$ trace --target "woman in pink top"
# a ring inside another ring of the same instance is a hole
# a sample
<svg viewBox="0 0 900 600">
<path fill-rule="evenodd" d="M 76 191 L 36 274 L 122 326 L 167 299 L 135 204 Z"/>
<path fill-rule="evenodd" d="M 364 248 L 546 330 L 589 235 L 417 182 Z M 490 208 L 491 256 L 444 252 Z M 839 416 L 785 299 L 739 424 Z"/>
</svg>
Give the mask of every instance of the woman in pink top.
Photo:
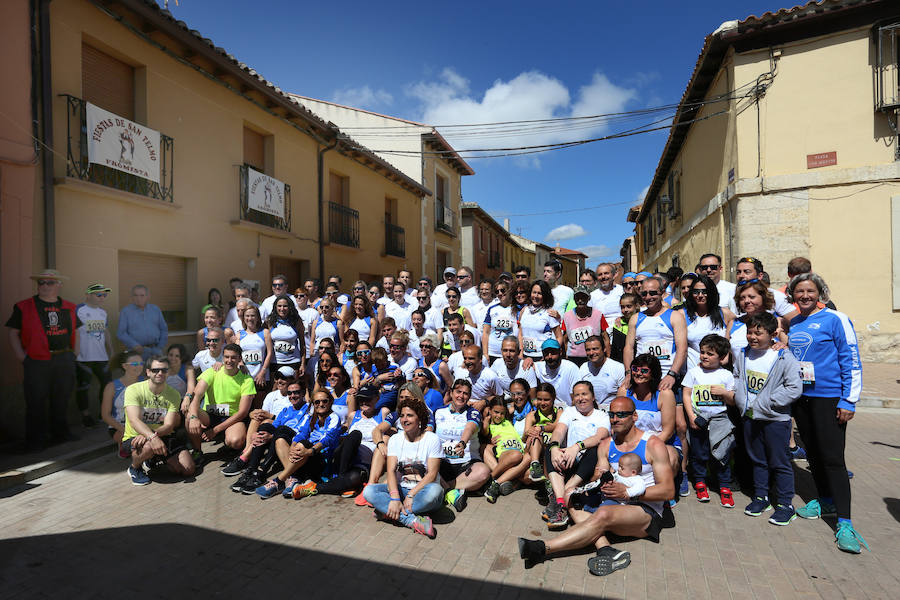
<svg viewBox="0 0 900 600">
<path fill-rule="evenodd" d="M 585 286 L 577 286 L 574 295 L 575 308 L 563 315 L 562 324 L 563 334 L 567 349 L 567 358 L 579 367 L 587 360 L 584 343 L 591 335 L 605 335 L 608 324 L 601 311 L 592 309 L 588 304 L 590 296 Z"/>
</svg>

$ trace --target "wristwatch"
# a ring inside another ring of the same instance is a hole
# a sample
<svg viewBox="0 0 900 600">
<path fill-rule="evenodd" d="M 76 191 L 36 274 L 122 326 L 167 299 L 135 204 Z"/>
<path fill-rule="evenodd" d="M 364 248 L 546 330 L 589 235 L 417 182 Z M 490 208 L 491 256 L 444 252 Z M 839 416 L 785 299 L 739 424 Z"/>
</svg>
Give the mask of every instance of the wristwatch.
<svg viewBox="0 0 900 600">
<path fill-rule="evenodd" d="M 678 375 L 678 374 L 671 370 L 668 370 L 666 374 L 668 376 L 670 376 L 676 379 L 677 379 Z"/>
<path fill-rule="evenodd" d="M 578 445 L 581 450 L 585 450 L 586 448 L 586 446 L 583 440 L 578 442 Z"/>
</svg>

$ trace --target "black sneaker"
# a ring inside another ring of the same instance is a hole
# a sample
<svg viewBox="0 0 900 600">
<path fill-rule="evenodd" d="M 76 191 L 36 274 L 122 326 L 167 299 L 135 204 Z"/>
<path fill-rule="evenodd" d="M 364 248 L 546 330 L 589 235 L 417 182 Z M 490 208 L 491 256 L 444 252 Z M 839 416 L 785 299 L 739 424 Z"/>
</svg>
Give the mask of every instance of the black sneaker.
<svg viewBox="0 0 900 600">
<path fill-rule="evenodd" d="M 550 500 L 541 514 L 541 518 L 548 523 L 550 520 L 558 511 L 559 504 L 554 500 L 551 501 Z"/>
<path fill-rule="evenodd" d="M 568 525 L 569 521 L 568 511 L 566 507 L 558 503 L 556 505 L 557 510 L 554 515 L 551 516 L 547 523 L 548 529 L 552 530 L 563 529 Z"/>
<path fill-rule="evenodd" d="M 596 576 L 606 576 L 617 570 L 623 569 L 630 565 L 631 559 L 630 553 L 626 551 L 620 551 L 610 546 L 606 546 L 596 551 L 596 556 L 590 558 L 587 562 L 590 573 Z"/>
<path fill-rule="evenodd" d="M 241 474 L 246 469 L 247 463 L 239 455 L 224 467 L 221 469 L 221 473 L 227 477 L 235 476 Z"/>
<path fill-rule="evenodd" d="M 512 481 L 507 481 L 499 484 L 500 494 L 503 496 L 507 496 L 513 493 L 516 489 L 516 484 Z"/>
<path fill-rule="evenodd" d="M 247 481 L 241 489 L 241 493 L 245 495 L 250 495 L 254 494 L 257 488 L 265 484 L 266 482 L 264 478 L 260 477 L 258 473 L 254 472 L 250 476 Z"/>
<path fill-rule="evenodd" d="M 773 509 L 767 497 L 762 497 L 758 496 L 744 509 L 744 513 L 749 516 L 757 517 L 768 511 Z"/>
<path fill-rule="evenodd" d="M 500 486 L 497 482 L 492 480 L 485 490 L 484 495 L 485 499 L 490 503 L 495 503 L 500 495 Z"/>
<path fill-rule="evenodd" d="M 232 491 L 237 493 L 241 493 L 244 487 L 253 475 L 253 473 L 249 471 L 244 471 L 230 487 Z"/>
</svg>

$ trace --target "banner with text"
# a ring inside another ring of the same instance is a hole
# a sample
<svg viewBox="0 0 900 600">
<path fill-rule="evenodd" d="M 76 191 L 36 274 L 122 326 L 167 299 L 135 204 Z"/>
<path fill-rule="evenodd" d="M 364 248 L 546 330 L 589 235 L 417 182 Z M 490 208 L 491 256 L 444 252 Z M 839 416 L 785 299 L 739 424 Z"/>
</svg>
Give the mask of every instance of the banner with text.
<svg viewBox="0 0 900 600">
<path fill-rule="evenodd" d="M 248 208 L 284 219 L 285 215 L 285 187 L 283 182 L 248 167 L 247 182 L 248 188 L 247 192 L 248 202 Z"/>
<path fill-rule="evenodd" d="M 159 183 L 160 136 L 158 132 L 102 109 L 90 103 L 86 103 L 86 116 L 88 140 L 88 162 L 109 167 Z"/>
</svg>

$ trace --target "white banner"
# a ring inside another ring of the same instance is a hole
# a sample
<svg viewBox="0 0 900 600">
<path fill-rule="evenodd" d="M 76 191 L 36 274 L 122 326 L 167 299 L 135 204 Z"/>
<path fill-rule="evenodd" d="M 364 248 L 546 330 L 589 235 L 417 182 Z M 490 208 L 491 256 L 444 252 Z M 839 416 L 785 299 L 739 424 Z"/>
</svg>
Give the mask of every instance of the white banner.
<svg viewBox="0 0 900 600">
<path fill-rule="evenodd" d="M 285 190 L 283 182 L 248 167 L 248 191 L 248 208 L 283 219 L 285 219 Z"/>
<path fill-rule="evenodd" d="M 159 183 L 160 141 L 160 133 L 91 104 L 87 102 L 86 111 L 89 162 L 102 165 L 141 177 Z"/>
</svg>

